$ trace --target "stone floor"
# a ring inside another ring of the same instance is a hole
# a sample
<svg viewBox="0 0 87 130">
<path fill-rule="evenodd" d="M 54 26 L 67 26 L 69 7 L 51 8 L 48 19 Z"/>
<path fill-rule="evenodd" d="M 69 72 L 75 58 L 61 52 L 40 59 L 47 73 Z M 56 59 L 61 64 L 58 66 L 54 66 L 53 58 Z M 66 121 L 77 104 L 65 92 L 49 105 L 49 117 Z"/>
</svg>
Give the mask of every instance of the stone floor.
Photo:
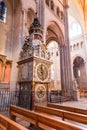
<svg viewBox="0 0 87 130">
<path fill-rule="evenodd" d="M 63 102 L 60 104 L 67 106 L 75 107 L 78 108 L 87 109 L 87 97 L 82 97 L 77 100 L 79 101 L 73 101 Z M 68 120 L 70 121 L 68 121 L 67 119 L 67 122 L 71 122 L 72 123 L 80 126 L 84 128 L 84 130 L 87 130 L 87 125 L 85 125 Z"/>
<path fill-rule="evenodd" d="M 80 108 L 87 109 L 87 97 L 82 97 L 77 100 L 79 101 L 74 101 L 62 102 L 61 104 L 63 105 L 75 107 Z"/>
</svg>

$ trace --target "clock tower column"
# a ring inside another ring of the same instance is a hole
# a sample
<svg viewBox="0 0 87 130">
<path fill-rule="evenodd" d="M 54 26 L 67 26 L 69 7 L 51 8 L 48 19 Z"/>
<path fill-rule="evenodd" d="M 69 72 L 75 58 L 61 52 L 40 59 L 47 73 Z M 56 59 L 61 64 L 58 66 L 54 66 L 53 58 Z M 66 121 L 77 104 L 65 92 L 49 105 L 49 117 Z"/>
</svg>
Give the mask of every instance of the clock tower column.
<svg viewBox="0 0 87 130">
<path fill-rule="evenodd" d="M 47 50 L 45 43 L 44 45 L 42 40 L 43 38 L 43 28 L 40 24 L 37 18 L 38 17 L 36 17 L 30 27 L 29 32 L 29 37 L 26 37 L 25 42 L 22 48 L 22 50 L 20 54 L 20 58 L 18 62 L 18 81 L 19 99 L 19 106 L 26 107 L 24 108 L 32 109 L 35 103 L 43 103 L 47 102 L 48 98 L 48 91 L 50 84 L 51 79 L 50 78 L 50 68 L 52 63 L 48 54 L 49 54 Z"/>
</svg>

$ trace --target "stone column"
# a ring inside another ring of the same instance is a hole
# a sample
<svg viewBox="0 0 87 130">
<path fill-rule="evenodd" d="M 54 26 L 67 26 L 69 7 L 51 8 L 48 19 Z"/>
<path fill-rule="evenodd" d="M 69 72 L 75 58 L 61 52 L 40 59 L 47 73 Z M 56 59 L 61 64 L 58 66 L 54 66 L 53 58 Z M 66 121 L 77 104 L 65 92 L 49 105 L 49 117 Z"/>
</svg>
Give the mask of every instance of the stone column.
<svg viewBox="0 0 87 130">
<path fill-rule="evenodd" d="M 84 48 L 85 60 L 85 64 L 86 74 L 86 78 L 87 76 L 87 34 L 85 34 L 86 32 L 84 34 L 84 39 L 82 47 Z"/>
<path fill-rule="evenodd" d="M 44 31 L 45 25 L 45 0 L 39 0 L 38 3 L 37 12 L 39 21 L 43 28 Z M 43 33 L 43 41 L 46 41 L 44 40 L 45 38 L 45 30 Z"/>
<path fill-rule="evenodd" d="M 64 0 L 64 14 L 65 18 L 64 16 L 65 20 L 64 22 L 65 24 L 65 40 L 64 38 L 65 45 L 64 46 L 60 46 L 60 56 L 61 70 L 61 78 L 62 90 L 64 90 L 64 94 L 65 96 L 69 96 L 73 98 L 74 98 L 73 88 L 72 81 L 71 70 L 71 66 L 70 53 L 69 38 L 68 34 L 69 36 L 68 29 L 68 22 L 67 9 L 68 7 L 67 2 L 68 1 Z"/>
<path fill-rule="evenodd" d="M 64 56 L 63 49 L 64 51 L 64 46 L 60 46 L 60 64 L 61 68 L 60 66 L 61 72 L 61 82 L 62 90 L 65 90 L 65 79 L 64 66 Z"/>
<path fill-rule="evenodd" d="M 22 27 L 21 31 L 22 35 L 21 34 L 22 39 L 21 43 L 24 44 L 24 37 L 26 36 L 25 32 L 25 28 L 27 21 L 27 11 L 24 9 L 22 9 L 22 19 L 21 17 L 22 21 Z"/>
<path fill-rule="evenodd" d="M 12 59 L 14 59 L 14 62 L 12 66 L 11 75 L 10 86 L 12 87 L 9 89 L 14 90 L 15 90 L 16 84 L 18 73 L 17 63 L 16 62 L 18 61 L 20 52 L 22 47 L 24 43 L 25 29 L 25 25 L 26 21 L 27 11 L 23 8 L 21 9 L 20 7 L 19 10 L 16 10 L 20 13 L 16 16 L 15 15 L 15 19 L 16 17 L 20 18 L 18 20 L 18 22 L 15 27 L 16 27 L 16 29 L 14 33 L 14 37 L 13 42 L 14 40 L 13 44 L 14 42 L 13 47 L 13 52 Z M 16 22 L 16 18 L 15 21 L 13 22 Z M 15 76 L 14 74 L 15 72 Z"/>
</svg>

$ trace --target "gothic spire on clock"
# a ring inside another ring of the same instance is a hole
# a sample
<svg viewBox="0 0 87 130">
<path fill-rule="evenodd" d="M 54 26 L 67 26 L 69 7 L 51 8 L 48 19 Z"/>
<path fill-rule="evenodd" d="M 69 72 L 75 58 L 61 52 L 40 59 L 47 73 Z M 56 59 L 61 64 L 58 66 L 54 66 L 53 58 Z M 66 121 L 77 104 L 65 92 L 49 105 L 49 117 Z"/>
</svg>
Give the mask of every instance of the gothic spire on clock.
<svg viewBox="0 0 87 130">
<path fill-rule="evenodd" d="M 23 44 L 22 50 L 20 54 L 20 59 L 26 59 L 28 57 L 36 56 L 41 57 L 45 59 L 51 59 L 48 57 L 50 57 L 45 44 L 43 42 L 43 28 L 39 21 L 37 17 L 37 13 L 36 15 L 33 22 L 30 27 L 29 32 L 29 36 L 25 38 L 24 46 Z"/>
<path fill-rule="evenodd" d="M 30 39 L 31 44 L 33 44 L 33 46 L 40 45 L 40 44 L 43 40 L 43 28 L 39 21 L 37 17 L 37 13 L 34 15 L 36 15 L 33 22 L 30 27 L 29 31 Z"/>
</svg>

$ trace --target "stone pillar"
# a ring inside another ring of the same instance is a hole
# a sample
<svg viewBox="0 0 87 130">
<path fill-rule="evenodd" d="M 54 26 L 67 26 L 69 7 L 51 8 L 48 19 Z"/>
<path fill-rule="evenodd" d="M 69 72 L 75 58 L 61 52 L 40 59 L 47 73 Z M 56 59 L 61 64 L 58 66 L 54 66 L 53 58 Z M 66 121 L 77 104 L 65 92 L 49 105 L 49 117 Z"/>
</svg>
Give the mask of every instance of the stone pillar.
<svg viewBox="0 0 87 130">
<path fill-rule="evenodd" d="M 65 22 L 64 20 L 65 26 L 65 40 L 64 38 L 65 45 L 64 46 L 60 46 L 60 57 L 61 71 L 61 78 L 62 90 L 64 90 L 64 95 L 67 96 L 71 96 L 69 97 L 74 98 L 74 94 L 72 82 L 71 70 L 71 66 L 70 53 L 69 38 L 68 34 L 69 36 L 68 29 L 68 21 L 67 10 L 68 4 L 67 6 L 67 2 L 68 1 L 64 0 L 64 10 Z"/>
<path fill-rule="evenodd" d="M 21 39 L 22 39 L 21 43 L 24 44 L 24 37 L 26 36 L 25 31 L 26 33 L 25 28 L 27 21 L 27 11 L 24 9 L 22 9 L 22 18 L 21 16 L 22 23 L 21 34 L 22 32 Z"/>
<path fill-rule="evenodd" d="M 85 59 L 85 63 L 86 75 L 87 78 L 87 34 L 84 33 L 84 41 L 83 45 L 82 45 L 84 49 Z"/>
<path fill-rule="evenodd" d="M 23 8 L 21 9 L 20 7 L 18 11 L 19 13 L 19 15 L 15 16 L 15 18 L 18 17 L 19 19 L 18 20 L 18 24 L 16 24 L 15 28 L 16 26 L 16 29 L 14 33 L 14 37 L 13 42 L 14 40 L 13 45 L 13 52 L 12 59 L 14 59 L 14 62 L 12 66 L 11 75 L 10 85 L 11 87 L 10 88 L 12 91 L 15 90 L 16 86 L 16 84 L 18 73 L 17 63 L 16 62 L 18 61 L 19 57 L 20 51 L 24 43 L 23 40 L 24 42 L 25 30 L 26 17 L 27 11 Z M 13 22 L 16 22 L 16 18 L 15 21 Z M 15 72 L 15 76 L 14 74 Z"/>
<path fill-rule="evenodd" d="M 64 46 L 60 46 L 60 64 L 61 68 L 60 66 L 61 72 L 61 82 L 62 90 L 65 90 L 65 75 L 64 70 L 65 72 L 64 67 L 64 56 L 63 49 L 64 51 Z"/>
<path fill-rule="evenodd" d="M 45 25 L 45 0 L 39 0 L 38 7 L 37 6 L 38 11 L 38 13 L 37 11 L 39 21 L 43 28 L 44 31 Z M 44 40 L 45 38 L 45 30 L 43 33 L 43 41 L 46 41 Z"/>
</svg>

